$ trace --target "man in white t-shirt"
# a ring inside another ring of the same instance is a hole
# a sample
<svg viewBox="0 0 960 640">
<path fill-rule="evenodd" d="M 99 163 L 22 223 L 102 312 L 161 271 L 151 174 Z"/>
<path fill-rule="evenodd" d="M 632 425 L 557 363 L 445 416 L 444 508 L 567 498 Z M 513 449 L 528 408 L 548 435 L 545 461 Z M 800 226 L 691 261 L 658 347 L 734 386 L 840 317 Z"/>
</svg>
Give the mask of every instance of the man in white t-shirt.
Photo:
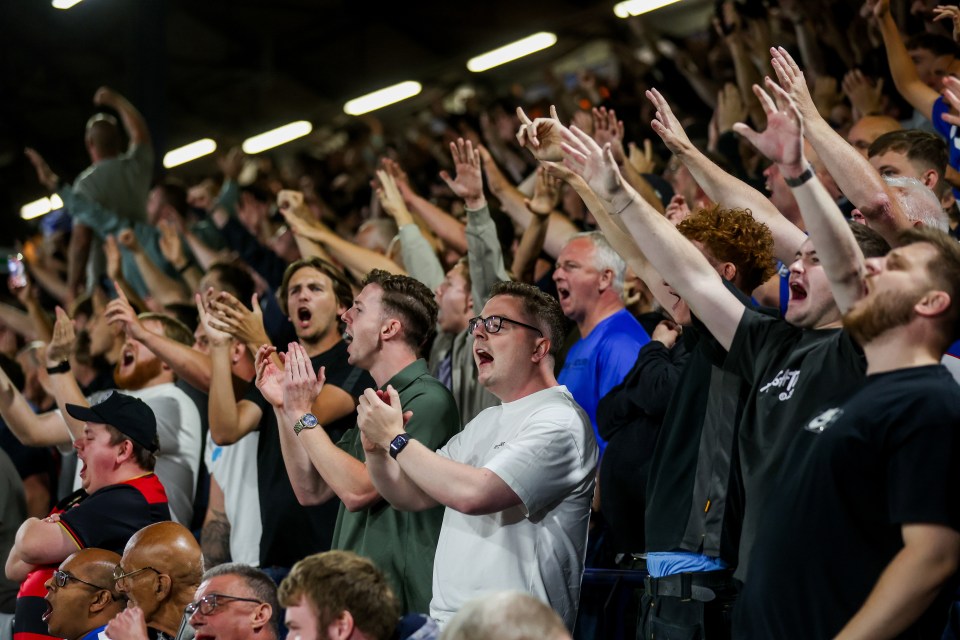
<svg viewBox="0 0 960 640">
<path fill-rule="evenodd" d="M 529 285 L 505 282 L 495 286 L 481 316 L 470 321 L 479 382 L 501 400 L 502 405 L 484 410 L 436 453 L 408 437 L 403 427 L 405 417 L 396 392 L 367 390 L 361 398 L 358 414 L 371 477 L 380 494 L 399 510 L 420 510 L 442 503 L 446 508 L 434 563 L 433 596 L 429 613 L 443 625 L 468 601 L 490 592 L 512 589 L 528 592 L 550 604 L 572 630 L 576 618 L 598 449 L 589 419 L 566 388 L 558 384 L 554 375 L 554 357 L 563 337 L 563 315 L 557 301 Z"/>
</svg>

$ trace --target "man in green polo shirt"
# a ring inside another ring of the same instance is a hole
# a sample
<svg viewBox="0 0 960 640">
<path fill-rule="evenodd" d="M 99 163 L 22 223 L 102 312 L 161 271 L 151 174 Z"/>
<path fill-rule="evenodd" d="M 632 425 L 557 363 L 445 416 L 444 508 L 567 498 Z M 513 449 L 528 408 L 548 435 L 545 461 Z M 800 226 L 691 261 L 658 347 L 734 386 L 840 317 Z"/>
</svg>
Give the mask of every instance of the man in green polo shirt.
<svg viewBox="0 0 960 640">
<path fill-rule="evenodd" d="M 315 375 L 309 359 L 300 344 L 293 343 L 288 350 L 282 372 L 270 360 L 272 348 L 263 347 L 258 354 L 258 387 L 282 387 L 282 393 L 263 393 L 266 398 L 282 396 L 282 404 L 274 404 L 280 428 L 293 428 L 307 453 L 316 472 L 308 502 L 318 504 L 337 496 L 342 500 L 332 546 L 368 557 L 389 577 L 404 612 L 427 612 L 430 600 L 434 554 L 443 516 L 442 506 L 418 513 L 400 513 L 383 500 L 372 484 L 365 465 L 365 443 L 358 428 L 351 429 L 334 445 L 309 411 L 324 382 L 323 370 Z M 408 419 L 406 430 L 409 436 L 434 451 L 442 446 L 461 429 L 458 409 L 449 390 L 429 374 L 421 354 L 436 324 L 437 304 L 431 291 L 416 279 L 373 270 L 351 306 L 343 315 L 350 364 L 368 371 L 381 391 L 389 385 L 397 390 Z"/>
</svg>

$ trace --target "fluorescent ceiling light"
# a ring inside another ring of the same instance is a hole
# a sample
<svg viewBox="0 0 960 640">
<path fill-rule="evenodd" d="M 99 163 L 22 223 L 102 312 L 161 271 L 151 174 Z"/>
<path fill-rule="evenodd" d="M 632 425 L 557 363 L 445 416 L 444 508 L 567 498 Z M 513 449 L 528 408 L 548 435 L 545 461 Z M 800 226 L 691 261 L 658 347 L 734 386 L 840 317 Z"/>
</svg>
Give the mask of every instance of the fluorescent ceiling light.
<svg viewBox="0 0 960 640">
<path fill-rule="evenodd" d="M 617 17 L 626 18 L 647 13 L 679 1 L 680 0 L 627 0 L 614 5 L 614 12 Z"/>
<path fill-rule="evenodd" d="M 405 81 L 373 92 L 346 102 L 343 109 L 346 114 L 355 116 L 370 112 L 409 98 L 418 95 L 422 89 L 421 83 L 413 81 Z"/>
<path fill-rule="evenodd" d="M 49 198 L 45 197 L 35 201 L 28 203 L 21 207 L 21 218 L 25 220 L 30 220 L 47 214 L 54 210 L 61 209 L 64 205 L 61 198 L 55 194 Z"/>
<path fill-rule="evenodd" d="M 52 0 L 52 7 L 63 10 L 69 9 L 78 4 L 83 0 Z"/>
<path fill-rule="evenodd" d="M 168 169 L 175 167 L 194 160 L 214 152 L 217 148 L 214 140 L 205 138 L 170 151 L 166 153 L 163 159 L 163 166 Z"/>
<path fill-rule="evenodd" d="M 256 154 L 281 145 L 309 134 L 312 130 L 312 124 L 307 121 L 297 121 L 249 138 L 242 143 L 242 150 L 248 154 Z"/>
<path fill-rule="evenodd" d="M 540 32 L 470 59 L 467 63 L 468 70 L 475 72 L 481 72 L 547 48 L 555 44 L 557 40 L 556 34 L 546 32 Z"/>
</svg>

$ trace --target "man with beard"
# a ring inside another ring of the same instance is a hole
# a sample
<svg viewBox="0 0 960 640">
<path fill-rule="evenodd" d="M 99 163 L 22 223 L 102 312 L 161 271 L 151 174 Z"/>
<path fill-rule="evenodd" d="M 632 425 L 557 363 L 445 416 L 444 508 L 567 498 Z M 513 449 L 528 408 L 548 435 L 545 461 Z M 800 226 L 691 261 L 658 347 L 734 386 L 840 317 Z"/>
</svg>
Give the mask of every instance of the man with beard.
<svg viewBox="0 0 960 640">
<path fill-rule="evenodd" d="M 160 450 L 157 456 L 157 473 L 166 488 L 173 518 L 179 522 L 191 523 L 194 497 L 200 463 L 201 433 L 199 414 L 193 401 L 176 385 L 173 371 L 140 342 L 128 335 L 124 343 L 114 373 L 114 380 L 118 389 L 147 403 L 155 416 L 160 442 Z M 16 437 L 27 446 L 51 446 L 66 447 L 83 435 L 83 422 L 72 418 L 63 408 L 68 403 L 87 406 L 98 402 L 107 392 L 101 392 L 85 398 L 70 367 L 69 358 L 75 348 L 76 340 L 73 323 L 62 309 L 58 309 L 54 335 L 46 353 L 47 369 L 58 409 L 36 415 L 21 394 L 11 386 L 4 373 L 2 382 L 9 390 L 0 396 L 0 414 Z M 155 333 L 162 333 L 185 344 L 193 344 L 191 332 L 178 321 L 160 314 L 141 314 L 139 318 L 145 329 Z M 105 316 L 111 320 L 109 304 Z"/>
<path fill-rule="evenodd" d="M 68 557 L 45 583 L 47 608 L 43 616 L 51 636 L 68 640 L 100 640 L 106 637 L 103 632 L 108 622 L 121 612 L 125 603 L 116 592 L 112 574 L 121 557 L 118 553 L 101 549 L 92 548 L 80 550 Z"/>
<path fill-rule="evenodd" d="M 761 135 L 740 124 L 737 130 L 781 166 L 803 207 L 807 224 L 820 249 L 818 256 L 843 314 L 843 330 L 866 352 L 867 378 L 861 388 L 845 398 L 829 398 L 798 430 L 782 460 L 784 471 L 771 491 L 752 553 L 752 568 L 735 615 L 734 635 L 741 638 L 841 638 L 940 637 L 954 592 L 948 584 L 960 561 L 960 518 L 955 491 L 960 479 L 960 388 L 939 360 L 960 334 L 960 245 L 941 230 L 913 229 L 900 234 L 898 247 L 884 257 L 864 260 L 838 210 L 824 205 L 823 188 L 810 178 L 800 142 L 803 119 L 785 91 L 768 82 L 777 97 L 776 109 L 767 98 L 768 129 Z"/>
<path fill-rule="evenodd" d="M 154 472 L 158 439 L 156 422 L 153 412 L 143 401 L 114 391 L 105 400 L 92 406 L 65 404 L 65 411 L 83 427 L 74 444 L 82 465 L 80 473 L 82 488 L 59 503 L 46 519 L 29 518 L 18 530 L 15 544 L 7 559 L 5 568 L 7 576 L 22 583 L 18 596 L 14 637 L 25 640 L 48 635 L 41 618 L 47 607 L 41 600 L 45 592 L 44 585 L 58 564 L 78 549 L 95 547 L 119 552 L 135 532 L 147 525 L 169 519 L 170 513 L 163 485 Z"/>
<path fill-rule="evenodd" d="M 217 297 L 203 311 L 202 324 L 206 333 L 212 366 L 208 410 L 211 437 L 217 445 L 231 445 L 251 433 L 259 433 L 256 455 L 256 468 L 262 528 L 259 551 L 259 565 L 279 581 L 297 560 L 312 553 L 329 549 L 337 516 L 338 501 L 306 508 L 300 505 L 318 505 L 309 496 L 316 472 L 307 451 L 292 430 L 294 423 L 278 422 L 273 408 L 256 387 L 251 386 L 244 395 L 238 395 L 233 384 L 234 339 L 247 343 L 251 330 L 261 336 L 257 345 L 269 344 L 260 315 Z M 285 272 L 278 295 L 281 309 L 292 321 L 301 345 L 315 368 L 326 367 L 327 383 L 316 403 L 304 410 L 315 416 L 329 440 L 336 442 L 355 422 L 356 397 L 374 383 L 366 372 L 348 363 L 347 345 L 341 338 L 338 316 L 349 306 L 352 294 L 349 284 L 338 269 L 324 260 L 312 258 L 293 262 Z"/>
</svg>

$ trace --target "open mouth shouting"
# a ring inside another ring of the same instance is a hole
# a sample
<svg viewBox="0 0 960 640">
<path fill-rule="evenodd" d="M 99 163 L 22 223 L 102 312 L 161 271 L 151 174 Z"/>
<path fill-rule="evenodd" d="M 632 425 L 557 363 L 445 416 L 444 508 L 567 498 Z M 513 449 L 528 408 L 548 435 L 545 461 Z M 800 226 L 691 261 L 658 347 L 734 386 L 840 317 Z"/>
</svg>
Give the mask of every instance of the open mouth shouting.
<svg viewBox="0 0 960 640">
<path fill-rule="evenodd" d="M 53 612 L 53 607 L 52 603 L 49 598 L 51 592 L 48 592 L 44 597 L 46 604 L 46 609 L 41 616 L 41 620 L 45 623 L 49 620 Z"/>
<path fill-rule="evenodd" d="M 789 283 L 790 297 L 790 301 L 803 301 L 807 296 L 807 290 L 803 285 L 796 281 L 792 281 Z"/>
<path fill-rule="evenodd" d="M 494 358 L 484 347 L 475 347 L 474 352 L 475 359 L 478 369 L 482 368 L 484 365 L 488 365 L 493 362 Z"/>
<path fill-rule="evenodd" d="M 306 307 L 301 307 L 296 310 L 295 318 L 297 326 L 302 329 L 308 328 L 312 319 L 312 311 Z"/>
</svg>

